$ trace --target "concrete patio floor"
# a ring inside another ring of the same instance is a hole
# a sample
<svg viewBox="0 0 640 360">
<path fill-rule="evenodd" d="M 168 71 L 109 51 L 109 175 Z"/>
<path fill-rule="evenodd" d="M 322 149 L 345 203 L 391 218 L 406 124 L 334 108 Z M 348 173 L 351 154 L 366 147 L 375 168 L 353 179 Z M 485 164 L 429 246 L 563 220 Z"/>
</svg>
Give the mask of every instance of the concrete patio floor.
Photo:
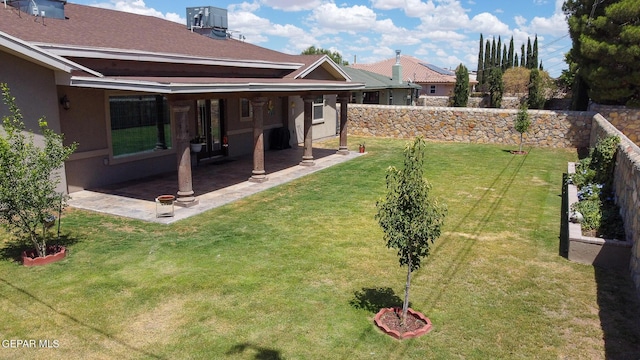
<svg viewBox="0 0 640 360">
<path fill-rule="evenodd" d="M 299 166 L 303 152 L 302 147 L 290 149 L 265 151 L 265 168 L 268 180 L 262 183 L 256 183 L 247 181 L 251 174 L 253 167 L 252 155 L 234 158 L 220 158 L 200 163 L 192 168 L 192 176 L 194 196 L 199 200 L 199 204 L 188 208 L 174 206 L 174 216 L 156 217 L 156 198 L 160 195 L 175 195 L 178 188 L 177 172 L 170 173 L 102 188 L 90 189 L 72 193 L 68 202 L 71 207 L 151 222 L 169 224 L 226 204 L 245 197 L 363 155 L 357 152 L 351 151 L 345 155 L 337 154 L 335 149 L 314 148 L 313 153 L 315 160 L 315 166 Z"/>
</svg>

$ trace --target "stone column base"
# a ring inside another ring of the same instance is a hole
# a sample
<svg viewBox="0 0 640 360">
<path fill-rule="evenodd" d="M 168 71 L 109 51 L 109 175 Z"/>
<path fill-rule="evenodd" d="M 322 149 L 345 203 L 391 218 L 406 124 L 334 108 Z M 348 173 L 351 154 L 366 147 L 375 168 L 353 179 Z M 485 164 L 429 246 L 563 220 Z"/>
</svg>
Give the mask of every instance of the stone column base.
<svg viewBox="0 0 640 360">
<path fill-rule="evenodd" d="M 348 155 L 349 153 L 349 151 L 347 147 L 345 146 L 340 146 L 338 150 L 337 149 L 337 154 L 344 155 Z"/>
<path fill-rule="evenodd" d="M 304 166 L 315 166 L 315 162 L 313 158 L 309 159 L 303 159 L 299 164 L 299 165 Z"/>
</svg>

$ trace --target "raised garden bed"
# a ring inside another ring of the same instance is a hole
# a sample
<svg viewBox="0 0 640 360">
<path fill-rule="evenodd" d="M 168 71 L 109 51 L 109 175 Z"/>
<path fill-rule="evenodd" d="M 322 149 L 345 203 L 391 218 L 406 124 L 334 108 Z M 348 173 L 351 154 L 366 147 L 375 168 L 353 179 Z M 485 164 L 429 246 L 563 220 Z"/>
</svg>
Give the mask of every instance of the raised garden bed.
<svg viewBox="0 0 640 360">
<path fill-rule="evenodd" d="M 568 232 L 568 256 L 569 260 L 580 263 L 593 265 L 606 268 L 615 269 L 628 269 L 630 262 L 631 250 L 632 246 L 630 242 L 617 239 L 611 239 L 587 236 L 583 235 L 581 224 L 572 220 L 574 213 L 570 210 L 567 212 Z M 577 187 L 573 184 L 567 184 L 567 202 L 571 210 L 573 204 L 579 201 Z M 568 168 L 568 174 L 575 174 L 575 163 L 569 163 Z"/>
</svg>

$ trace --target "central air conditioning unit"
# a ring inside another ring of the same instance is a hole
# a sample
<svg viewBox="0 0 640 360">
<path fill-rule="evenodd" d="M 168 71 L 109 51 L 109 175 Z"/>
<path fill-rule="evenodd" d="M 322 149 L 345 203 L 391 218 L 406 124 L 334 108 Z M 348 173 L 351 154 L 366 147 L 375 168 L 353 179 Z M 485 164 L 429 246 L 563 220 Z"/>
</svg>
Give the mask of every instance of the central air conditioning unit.
<svg viewBox="0 0 640 360">
<path fill-rule="evenodd" d="M 209 6 L 203 6 L 199 7 L 189 7 L 186 9 L 187 21 L 187 28 L 191 31 L 207 36 L 218 39 L 227 38 L 228 21 L 227 18 L 227 10 L 225 9 Z"/>
</svg>

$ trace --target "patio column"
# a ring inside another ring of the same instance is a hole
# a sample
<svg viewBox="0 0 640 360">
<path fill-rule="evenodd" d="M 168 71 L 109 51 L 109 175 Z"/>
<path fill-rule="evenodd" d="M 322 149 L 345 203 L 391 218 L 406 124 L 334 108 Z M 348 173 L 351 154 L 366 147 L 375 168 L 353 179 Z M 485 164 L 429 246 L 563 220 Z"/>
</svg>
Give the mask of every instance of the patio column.
<svg viewBox="0 0 640 360">
<path fill-rule="evenodd" d="M 171 114 L 177 127 L 176 138 L 176 149 L 178 168 L 178 187 L 177 198 L 175 204 L 184 207 L 190 207 L 198 204 L 198 200 L 193 196 L 194 192 L 192 186 L 191 159 L 190 146 L 189 141 L 190 137 L 189 132 L 189 111 L 191 107 L 188 103 L 184 102 L 171 103 Z"/>
<path fill-rule="evenodd" d="M 248 180 L 252 182 L 264 182 L 268 180 L 264 168 L 265 163 L 264 158 L 264 144 L 263 109 L 267 99 L 266 97 L 259 97 L 251 99 L 251 104 L 253 112 L 253 137 L 254 141 L 253 162 L 253 168 L 252 175 Z"/>
<path fill-rule="evenodd" d="M 302 158 L 300 165 L 305 166 L 314 166 L 315 164 L 313 156 L 312 147 L 312 130 L 313 108 L 313 103 L 317 96 L 311 95 L 303 96 L 304 106 L 304 150 Z"/>
<path fill-rule="evenodd" d="M 350 97 L 350 94 L 341 94 L 337 97 L 340 104 L 340 137 L 339 148 L 337 152 L 338 154 L 347 155 L 349 152 L 347 145 L 347 122 L 348 124 L 347 111 L 348 101 Z"/>
</svg>

